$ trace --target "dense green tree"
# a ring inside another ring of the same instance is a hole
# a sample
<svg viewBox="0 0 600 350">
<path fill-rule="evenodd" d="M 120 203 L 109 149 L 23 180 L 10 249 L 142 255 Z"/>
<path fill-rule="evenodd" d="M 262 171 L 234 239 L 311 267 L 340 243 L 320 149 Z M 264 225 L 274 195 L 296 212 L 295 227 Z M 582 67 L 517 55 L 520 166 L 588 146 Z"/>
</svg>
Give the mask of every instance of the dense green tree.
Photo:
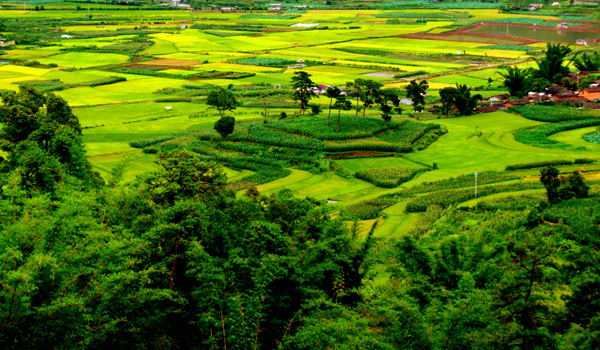
<svg viewBox="0 0 600 350">
<path fill-rule="evenodd" d="M 436 110 L 447 117 L 452 110 L 454 101 L 454 96 L 456 92 L 456 89 L 451 87 L 445 87 L 439 91 L 439 94 L 441 102 L 441 106 L 436 106 Z"/>
<path fill-rule="evenodd" d="M 18 93 L 10 93 L 3 96 L 3 104 L 0 108 L 0 122 L 4 125 L 0 131 L 0 148 L 8 153 L 7 160 L 0 165 L 0 172 L 14 172 L 15 176 L 21 179 L 21 184 L 27 188 L 47 192 L 56 189 L 57 178 L 63 180 L 65 176 L 72 176 L 89 185 L 93 184 L 98 185 L 103 183 L 98 173 L 94 172 L 86 158 L 86 152 L 81 139 L 81 127 L 78 120 L 65 100 L 53 94 L 42 95 L 38 91 L 27 86 L 21 86 Z M 46 110 L 40 109 L 45 105 Z"/>
<path fill-rule="evenodd" d="M 223 140 L 226 140 L 227 136 L 228 136 L 233 133 L 235 126 L 235 118 L 233 117 L 226 116 L 221 118 L 215 122 L 214 127 L 213 127 L 221 136 Z"/>
<path fill-rule="evenodd" d="M 387 126 L 387 122 L 391 120 L 392 113 L 394 109 L 394 107 L 399 108 L 400 104 L 400 100 L 397 93 L 392 90 L 387 89 L 385 90 L 381 90 L 378 94 L 377 99 L 377 103 L 380 106 L 381 116 L 384 121 L 384 125 Z"/>
<path fill-rule="evenodd" d="M 231 91 L 220 88 L 217 90 L 212 90 L 207 97 L 206 104 L 218 110 L 222 118 L 224 118 L 224 113 L 227 111 L 231 111 L 236 109 L 239 104 L 235 96 Z"/>
<path fill-rule="evenodd" d="M 303 114 L 304 110 L 308 107 L 308 104 L 311 99 L 317 95 L 314 90 L 315 84 L 310 78 L 311 75 L 306 72 L 302 71 L 296 71 L 291 79 L 292 87 L 293 88 L 292 99 L 300 102 L 300 114 Z"/>
<path fill-rule="evenodd" d="M 537 70 L 535 70 L 533 74 L 535 78 L 543 78 L 552 83 L 559 83 L 561 79 L 569 73 L 569 69 L 564 65 L 566 57 L 572 50 L 566 45 L 564 46 L 559 43 L 556 44 L 548 43 L 544 52 L 545 56 L 541 59 L 534 58 L 538 66 Z"/>
<path fill-rule="evenodd" d="M 331 111 L 333 102 L 333 100 L 338 98 L 341 93 L 341 91 L 338 87 L 334 86 L 330 86 L 332 87 L 327 87 L 325 95 L 326 97 L 330 98 L 330 102 L 328 115 L 327 122 L 327 126 L 329 126 L 330 120 Z"/>
<path fill-rule="evenodd" d="M 365 117 L 367 108 L 370 108 L 377 103 L 377 97 L 379 94 L 380 90 L 383 85 L 381 83 L 371 80 L 364 80 L 364 87 L 362 95 L 363 105 L 363 120 Z"/>
<path fill-rule="evenodd" d="M 357 78 L 359 79 L 355 79 L 355 81 L 351 82 L 347 82 L 346 85 L 347 88 L 352 89 L 351 95 L 356 98 L 356 115 L 354 116 L 358 117 L 359 107 L 359 101 L 364 92 L 367 87 L 368 83 L 366 79 Z"/>
<path fill-rule="evenodd" d="M 425 97 L 426 91 L 429 86 L 426 80 L 423 80 L 418 83 L 413 79 L 406 88 L 407 94 L 407 98 L 412 99 L 413 107 L 416 112 L 419 112 L 423 110 L 425 103 Z"/>
<path fill-rule="evenodd" d="M 558 177 L 559 172 L 556 168 L 552 167 L 548 167 L 540 170 L 540 180 L 545 187 L 546 188 L 548 201 L 551 205 L 557 203 L 560 199 L 559 192 L 560 184 L 560 180 Z"/>
<path fill-rule="evenodd" d="M 506 72 L 497 71 L 497 72 L 503 79 L 503 83 L 511 96 L 519 99 L 524 97 L 531 89 L 531 69 L 522 69 L 516 66 L 512 67 L 508 66 L 503 68 Z"/>
</svg>

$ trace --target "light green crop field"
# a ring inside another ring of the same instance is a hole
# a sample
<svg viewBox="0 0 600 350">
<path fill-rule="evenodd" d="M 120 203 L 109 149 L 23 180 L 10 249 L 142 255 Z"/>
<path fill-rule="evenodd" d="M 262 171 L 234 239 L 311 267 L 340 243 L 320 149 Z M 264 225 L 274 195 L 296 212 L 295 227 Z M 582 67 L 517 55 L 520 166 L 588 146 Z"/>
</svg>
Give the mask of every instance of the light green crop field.
<svg viewBox="0 0 600 350">
<path fill-rule="evenodd" d="M 85 68 L 111 64 L 123 63 L 127 61 L 129 57 L 119 54 L 103 53 L 68 52 L 70 53 L 59 54 L 46 58 L 38 59 L 38 61 L 45 64 L 54 63 L 61 67 Z"/>
<path fill-rule="evenodd" d="M 183 10 L 135 10 L 125 6 L 101 4 L 109 10 L 91 10 L 88 18 L 87 3 L 61 3 L 44 5 L 53 11 L 0 10 L 0 18 L 8 23 L 32 19 L 61 19 L 62 33 L 48 27 L 39 41 L 4 48 L 0 68 L 0 90 L 17 90 L 20 83 L 30 80 L 58 80 L 66 84 L 79 84 L 114 76 L 125 77 L 126 81 L 94 86 L 69 87 L 54 92 L 69 102 L 84 128 L 83 133 L 91 163 L 105 178 L 116 164 L 126 161 L 125 182 L 154 167 L 155 156 L 130 147 L 130 142 L 175 133 L 212 128 L 219 115 L 203 102 L 206 94 L 197 88 L 208 85 L 243 90 L 269 91 L 277 83 L 287 89 L 295 72 L 306 71 L 316 84 L 345 86 L 347 82 L 362 78 L 381 82 L 385 88 L 404 89 L 411 77 L 395 79 L 394 74 L 436 76 L 429 80 L 429 98 L 440 97 L 437 90 L 457 84 L 486 88 L 475 92 L 487 97 L 507 92 L 496 74 L 501 64 L 517 64 L 521 67 L 535 67 L 533 60 L 522 51 L 484 49 L 481 42 L 447 41 L 400 37 L 405 34 L 440 33 L 479 21 L 532 16 L 501 13 L 497 10 L 426 10 L 420 9 L 384 10 L 310 10 L 293 19 L 276 17 L 244 17 L 239 13 L 192 12 Z M 360 170 L 388 168 L 419 168 L 436 163 L 439 169 L 425 172 L 395 189 L 380 188 L 368 182 L 332 172 L 317 174 L 291 167 L 291 175 L 257 186 L 266 195 L 290 188 L 296 195 L 339 201 L 341 205 L 350 205 L 427 181 L 434 181 L 477 171 L 503 171 L 508 164 L 557 159 L 598 158 L 600 146 L 586 141 L 581 136 L 594 131 L 596 127 L 573 130 L 552 135 L 550 139 L 588 149 L 576 152 L 534 147 L 517 142 L 512 134 L 517 130 L 542 124 L 511 113 L 495 112 L 464 117 L 435 119 L 427 122 L 441 125 L 449 131 L 423 150 L 393 157 L 341 159 L 335 162 L 350 175 Z M 385 238 L 403 235 L 418 223 L 423 214 L 403 212 L 407 203 L 400 202 L 385 209 L 376 235 Z M 262 100 L 257 95 L 245 100 L 245 105 L 230 113 L 239 122 L 262 122 Z M 375 17 L 388 12 L 435 15 L 444 20 L 430 20 L 424 24 L 388 24 L 386 17 Z M 269 100 L 269 119 L 285 111 L 290 115 L 297 110 L 288 96 L 276 95 Z M 225 167 L 230 181 L 241 180 L 255 172 Z M 230 74 L 212 79 L 191 78 L 198 72 L 229 72 L 249 74 Z M 282 63 L 272 66 L 246 65 L 233 62 L 243 58 L 257 58 L 244 63 L 262 64 L 261 59 Z M 319 23 L 317 29 L 296 29 L 290 26 L 299 23 Z M 285 59 L 294 62 L 301 58 L 307 66 L 288 69 Z M 329 99 L 323 96 L 310 102 L 325 106 L 329 105 Z M 515 172 L 523 176 L 537 175 L 538 169 Z M 488 64 L 480 69 L 469 65 L 473 59 Z M 379 117 L 380 111 L 374 109 L 367 111 L 370 117 Z M 363 233 L 376 220 L 363 221 Z M 40 62 L 37 66 L 23 66 L 23 61 Z M 544 42 L 527 45 L 544 48 Z M 159 99 L 170 99 L 175 102 L 154 102 Z M 184 96 L 191 97 L 191 102 L 181 102 Z M 395 123 L 407 117 L 394 116 Z M 98 51 L 89 51 L 88 46 L 96 46 Z M 463 12 L 468 12 L 472 18 L 465 19 Z M 552 20 L 558 17 L 533 16 Z M 60 38 L 67 32 L 73 38 Z M 268 15 L 264 12 L 243 15 Z"/>
</svg>

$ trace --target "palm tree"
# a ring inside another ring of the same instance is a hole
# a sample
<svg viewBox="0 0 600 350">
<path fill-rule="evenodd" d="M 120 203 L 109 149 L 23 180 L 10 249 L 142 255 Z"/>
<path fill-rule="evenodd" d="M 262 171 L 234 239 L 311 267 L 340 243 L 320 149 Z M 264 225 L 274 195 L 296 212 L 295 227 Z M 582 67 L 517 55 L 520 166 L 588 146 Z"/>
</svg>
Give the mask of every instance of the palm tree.
<svg viewBox="0 0 600 350">
<path fill-rule="evenodd" d="M 569 73 L 569 69 L 565 66 L 563 64 L 566 57 L 572 50 L 567 46 L 563 46 L 560 44 L 554 44 L 548 43 L 545 53 L 545 57 L 540 60 L 534 59 L 539 67 L 534 73 L 534 77 L 544 78 L 553 83 L 557 83 L 565 76 Z"/>
<path fill-rule="evenodd" d="M 600 55 L 594 55 L 594 56 L 585 53 L 579 58 L 577 54 L 573 57 L 572 61 L 575 66 L 580 72 L 587 71 L 596 71 L 600 69 Z"/>
<path fill-rule="evenodd" d="M 325 93 L 326 97 L 330 98 L 329 112 L 327 122 L 327 126 L 329 126 L 330 120 L 331 109 L 332 107 L 333 99 L 337 99 L 340 95 L 341 94 L 341 90 L 337 87 L 336 86 L 332 86 L 327 88 Z"/>
<path fill-rule="evenodd" d="M 504 73 L 499 71 L 495 73 L 498 74 L 504 79 L 504 84 L 507 88 L 511 96 L 521 98 L 527 94 L 530 89 L 531 85 L 531 69 L 521 69 L 517 67 L 511 67 L 509 66 L 503 68 L 507 71 Z"/>
<path fill-rule="evenodd" d="M 456 84 L 456 92 L 453 97 L 453 101 L 456 108 L 457 108 L 460 115 L 470 115 L 477 106 L 477 101 L 482 100 L 482 95 L 478 94 L 471 96 L 470 88 L 466 84 L 462 85 Z"/>
</svg>

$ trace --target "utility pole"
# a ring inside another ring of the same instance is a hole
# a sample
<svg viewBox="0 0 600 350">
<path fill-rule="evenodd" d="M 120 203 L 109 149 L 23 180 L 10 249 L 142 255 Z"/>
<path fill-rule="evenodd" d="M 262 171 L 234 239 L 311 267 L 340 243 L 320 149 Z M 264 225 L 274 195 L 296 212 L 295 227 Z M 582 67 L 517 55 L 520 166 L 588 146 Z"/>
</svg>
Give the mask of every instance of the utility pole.
<svg viewBox="0 0 600 350">
<path fill-rule="evenodd" d="M 474 173 L 475 177 L 475 198 L 477 198 L 477 181 L 479 173 L 477 172 Z"/>
</svg>

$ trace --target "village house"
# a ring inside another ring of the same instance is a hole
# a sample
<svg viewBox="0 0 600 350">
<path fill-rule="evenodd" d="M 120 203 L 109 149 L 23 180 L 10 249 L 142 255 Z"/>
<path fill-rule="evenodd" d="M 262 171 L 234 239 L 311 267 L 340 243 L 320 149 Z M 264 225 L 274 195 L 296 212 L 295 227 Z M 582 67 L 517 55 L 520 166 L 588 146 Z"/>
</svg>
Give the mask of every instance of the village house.
<svg viewBox="0 0 600 350">
<path fill-rule="evenodd" d="M 224 7 L 220 9 L 220 12 L 223 13 L 228 13 L 235 12 L 238 10 L 234 7 Z"/>
<path fill-rule="evenodd" d="M 499 95 L 495 95 L 490 97 L 486 99 L 484 97 L 483 101 L 486 102 L 490 102 L 492 105 L 492 103 L 503 102 L 507 101 L 510 97 L 510 95 L 508 94 L 501 94 Z"/>
<path fill-rule="evenodd" d="M 575 92 L 560 92 L 562 93 L 557 93 L 552 95 L 550 99 L 556 103 L 559 104 L 569 100 L 573 100 L 579 98 L 579 94 Z"/>
<path fill-rule="evenodd" d="M 493 104 L 485 106 L 479 107 L 475 110 L 481 113 L 488 113 L 495 112 L 501 109 L 502 107 L 501 105 L 497 104 Z"/>
<path fill-rule="evenodd" d="M 584 88 L 579 92 L 579 96 L 587 98 L 589 100 L 593 100 L 600 99 L 600 87 L 587 87 L 589 88 Z"/>
<path fill-rule="evenodd" d="M 577 39 L 576 41 L 576 45 L 585 46 L 589 45 L 588 44 L 588 41 L 585 39 Z"/>
<path fill-rule="evenodd" d="M 515 106 L 526 105 L 530 103 L 530 102 L 528 99 L 524 98 L 523 99 L 519 99 L 509 100 L 504 103 L 503 104 L 504 107 L 511 107 Z"/>
<path fill-rule="evenodd" d="M 582 106 L 583 108 L 592 109 L 600 109 L 600 103 L 587 103 Z"/>
<path fill-rule="evenodd" d="M 568 28 L 568 23 L 566 22 L 562 22 L 558 24 L 557 23 L 557 28 Z"/>
<path fill-rule="evenodd" d="M 538 102 L 549 100 L 549 96 L 548 95 L 544 93 L 530 92 L 526 98 L 531 102 L 529 103 Z"/>
<path fill-rule="evenodd" d="M 586 98 L 582 97 L 576 97 L 578 98 L 559 100 L 555 101 L 556 104 L 560 104 L 567 103 L 574 105 L 575 104 L 584 104 L 590 102 L 590 100 Z"/>
</svg>

